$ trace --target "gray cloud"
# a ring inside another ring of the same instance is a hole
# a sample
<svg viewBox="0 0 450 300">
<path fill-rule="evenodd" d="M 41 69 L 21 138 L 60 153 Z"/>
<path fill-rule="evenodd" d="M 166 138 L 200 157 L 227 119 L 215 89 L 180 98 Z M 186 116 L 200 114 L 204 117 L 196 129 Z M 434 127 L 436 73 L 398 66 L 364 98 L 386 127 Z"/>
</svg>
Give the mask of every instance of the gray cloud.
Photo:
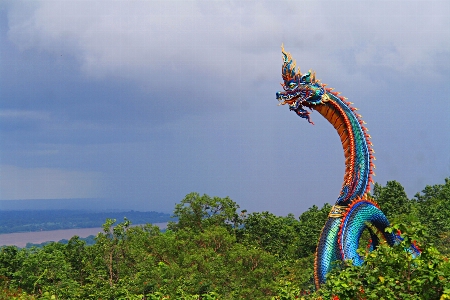
<svg viewBox="0 0 450 300">
<path fill-rule="evenodd" d="M 448 13 L 450 9 L 446 1 L 414 1 L 406 3 L 402 1 L 364 2 L 350 1 L 341 2 L 317 1 L 300 4 L 287 1 L 276 2 L 202 1 L 115 1 L 111 3 L 102 1 L 34 1 L 13 1 L 9 11 L 9 36 L 20 49 L 35 48 L 57 54 L 68 54 L 78 59 L 82 70 L 92 76 L 106 76 L 120 72 L 122 76 L 140 77 L 143 72 L 174 72 L 178 69 L 193 68 L 209 73 L 216 73 L 230 76 L 237 75 L 241 67 L 245 70 L 249 68 L 255 53 L 269 54 L 279 50 L 273 48 L 274 42 L 278 47 L 281 41 L 301 48 L 300 61 L 315 60 L 343 50 L 353 52 L 357 63 L 361 68 L 374 65 L 406 71 L 428 64 L 436 53 L 448 52 L 450 41 Z M 261 68 L 268 68 L 263 64 L 259 63 Z M 327 64 L 337 64 L 330 60 Z"/>
<path fill-rule="evenodd" d="M 229 195 L 249 210 L 272 210 L 277 213 L 300 212 L 315 203 L 333 202 L 340 187 L 344 163 L 338 138 L 331 127 L 313 113 L 317 126 L 310 126 L 275 104 L 274 95 L 279 88 L 281 63 L 280 46 L 283 41 L 303 71 L 314 68 L 320 78 L 354 102 L 367 122 L 377 151 L 377 181 L 396 179 L 403 183 L 410 194 L 424 188 L 416 183 L 434 184 L 448 176 L 448 166 L 439 162 L 442 157 L 448 158 L 449 103 L 444 96 L 449 93 L 450 21 L 450 2 L 446 1 L 276 1 L 15 1 L 3 2 L 1 30 L 3 66 L 0 81 L 0 124 L 2 164 L 18 170 L 64 170 L 86 174 L 86 186 L 93 180 L 101 182 L 101 195 L 123 199 L 140 208 L 170 210 L 175 202 L 191 191 L 222 196 Z M 52 184 L 57 195 L 65 194 Z M 68 186 L 66 195 L 76 196 Z"/>
</svg>

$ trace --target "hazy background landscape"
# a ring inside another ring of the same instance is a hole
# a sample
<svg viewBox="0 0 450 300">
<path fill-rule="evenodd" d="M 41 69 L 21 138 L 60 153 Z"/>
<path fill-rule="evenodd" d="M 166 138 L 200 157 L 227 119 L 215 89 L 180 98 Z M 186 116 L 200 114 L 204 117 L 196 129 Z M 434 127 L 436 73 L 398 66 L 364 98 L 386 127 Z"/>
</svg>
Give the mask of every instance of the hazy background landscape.
<svg viewBox="0 0 450 300">
<path fill-rule="evenodd" d="M 42 205 L 38 208 L 22 206 L 18 208 L 10 203 L 22 201 L 8 201 L 9 206 L 4 210 L 0 210 L 0 246 L 7 245 L 15 245 L 19 247 L 31 247 L 31 244 L 40 244 L 44 242 L 52 241 L 57 242 L 61 240 L 67 240 L 76 235 L 82 238 L 90 237 L 90 244 L 94 243 L 94 237 L 100 232 L 104 232 L 103 226 L 108 219 L 116 220 L 115 225 L 128 219 L 133 227 L 142 224 L 152 224 L 157 226 L 161 229 L 165 229 L 168 221 L 176 221 L 176 218 L 172 218 L 170 214 L 155 212 L 147 212 L 110 210 L 81 210 L 80 206 L 76 206 L 63 208 L 56 206 L 49 206 L 50 200 L 33 200 L 31 201 L 23 200 L 23 203 L 31 202 L 33 205 L 40 204 Z M 71 201 L 59 201 L 59 203 L 68 203 Z"/>
</svg>

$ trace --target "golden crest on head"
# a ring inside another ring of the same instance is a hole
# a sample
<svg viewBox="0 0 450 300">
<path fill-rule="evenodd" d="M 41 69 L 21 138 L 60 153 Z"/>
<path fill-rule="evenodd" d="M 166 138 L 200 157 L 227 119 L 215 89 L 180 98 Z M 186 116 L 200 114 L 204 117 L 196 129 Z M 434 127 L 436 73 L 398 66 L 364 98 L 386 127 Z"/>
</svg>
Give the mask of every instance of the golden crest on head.
<svg viewBox="0 0 450 300">
<path fill-rule="evenodd" d="M 301 76 L 300 68 L 299 67 L 296 71 L 296 63 L 292 58 L 291 54 L 287 52 L 285 52 L 283 43 L 281 46 L 282 52 L 283 65 L 282 68 L 282 76 L 284 81 L 287 82 L 297 77 L 297 75 L 299 79 Z"/>
</svg>

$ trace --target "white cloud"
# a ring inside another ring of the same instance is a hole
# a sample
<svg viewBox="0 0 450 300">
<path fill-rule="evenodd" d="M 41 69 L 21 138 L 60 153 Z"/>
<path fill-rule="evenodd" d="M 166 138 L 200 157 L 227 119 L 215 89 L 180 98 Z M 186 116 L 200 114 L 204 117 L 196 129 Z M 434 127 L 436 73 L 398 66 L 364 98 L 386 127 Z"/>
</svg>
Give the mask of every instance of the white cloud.
<svg viewBox="0 0 450 300">
<path fill-rule="evenodd" d="M 374 66 L 390 67 L 407 72 L 414 68 L 428 65 L 435 54 L 450 51 L 450 5 L 448 1 L 312 1 L 293 2 L 249 1 L 56 1 L 12 1 L 9 12 L 9 37 L 21 48 L 36 48 L 56 54 L 64 53 L 76 57 L 87 74 L 97 76 L 116 74 L 123 76 L 142 76 L 142 72 L 159 72 L 176 73 L 178 69 L 188 69 L 196 68 L 205 72 L 218 72 L 227 75 L 236 75 L 241 65 L 244 70 L 252 67 L 253 60 L 260 59 L 259 64 L 263 68 L 267 61 L 267 54 L 279 51 L 279 45 L 283 41 L 291 52 L 301 50 L 299 61 L 323 61 L 329 65 L 341 65 L 347 63 L 344 58 L 329 55 L 335 53 L 348 52 L 355 56 L 356 64 L 361 67 Z"/>
<path fill-rule="evenodd" d="M 59 169 L 43 168 L 25 168 L 9 165 L 2 165 L 0 168 L 0 200 L 7 200 L 34 199 L 52 199 L 75 198 L 87 198 L 102 197 L 102 175 L 97 172 L 90 172 L 68 171 Z"/>
</svg>

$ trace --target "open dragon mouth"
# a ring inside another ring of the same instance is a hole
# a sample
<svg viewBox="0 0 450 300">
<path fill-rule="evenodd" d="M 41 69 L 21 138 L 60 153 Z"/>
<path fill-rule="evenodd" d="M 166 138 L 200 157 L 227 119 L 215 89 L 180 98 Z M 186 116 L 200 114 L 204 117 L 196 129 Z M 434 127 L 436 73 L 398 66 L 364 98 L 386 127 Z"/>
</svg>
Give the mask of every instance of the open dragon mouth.
<svg viewBox="0 0 450 300">
<path fill-rule="evenodd" d="M 276 94 L 276 98 L 280 103 L 278 104 L 282 105 L 286 104 L 293 105 L 298 99 L 301 95 L 300 91 L 296 91 L 298 92 L 277 92 Z"/>
<path fill-rule="evenodd" d="M 299 90 L 294 91 L 286 91 L 282 92 L 282 91 L 276 93 L 276 98 L 279 102 L 278 106 L 279 105 L 283 105 L 288 104 L 290 111 L 294 111 L 299 117 L 304 118 L 310 123 L 314 124 L 310 119 L 310 112 L 303 108 L 305 106 L 311 109 L 311 107 L 308 102 L 305 98 L 305 91 Z"/>
</svg>

